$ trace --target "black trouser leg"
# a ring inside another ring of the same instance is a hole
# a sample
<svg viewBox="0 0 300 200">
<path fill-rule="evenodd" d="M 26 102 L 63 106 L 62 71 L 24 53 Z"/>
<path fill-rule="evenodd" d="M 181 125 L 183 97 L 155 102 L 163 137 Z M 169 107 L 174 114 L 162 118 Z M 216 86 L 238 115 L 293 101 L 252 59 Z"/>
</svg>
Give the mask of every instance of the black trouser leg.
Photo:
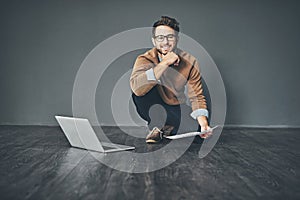
<svg viewBox="0 0 300 200">
<path fill-rule="evenodd" d="M 156 87 L 153 87 L 148 93 L 143 96 L 136 96 L 133 92 L 132 94 L 132 98 L 134 103 L 136 107 L 137 112 L 141 118 L 147 121 L 148 125 L 150 124 L 151 120 L 150 116 L 149 115 L 149 111 L 152 106 L 156 104 L 161 105 L 163 104 L 163 102 L 159 95 L 158 91 L 157 91 Z"/>
<path fill-rule="evenodd" d="M 149 126 L 152 120 L 153 122 L 153 120 L 149 114 L 150 107 L 157 104 L 162 106 L 165 111 L 167 115 L 165 125 L 170 125 L 174 127 L 172 134 L 176 134 L 178 130 L 181 132 L 195 131 L 199 130 L 199 126 L 196 120 L 192 119 L 189 114 L 192 112 L 191 108 L 185 104 L 179 105 L 169 105 L 164 102 L 161 98 L 158 92 L 156 87 L 153 87 L 148 93 L 143 96 L 137 96 L 134 94 L 132 94 L 133 101 L 136 107 L 136 109 L 140 117 L 146 121 L 148 121 L 147 122 Z M 156 112 L 162 112 L 162 110 L 156 110 Z M 156 116 L 160 116 L 160 113 L 157 113 Z"/>
</svg>

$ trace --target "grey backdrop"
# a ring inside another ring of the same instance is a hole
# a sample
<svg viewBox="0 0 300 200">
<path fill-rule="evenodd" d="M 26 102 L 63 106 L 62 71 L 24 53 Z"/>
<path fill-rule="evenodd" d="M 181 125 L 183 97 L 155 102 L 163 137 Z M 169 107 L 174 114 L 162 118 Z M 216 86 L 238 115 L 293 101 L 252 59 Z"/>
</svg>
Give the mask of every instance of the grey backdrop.
<svg viewBox="0 0 300 200">
<path fill-rule="evenodd" d="M 76 73 L 82 61 L 93 48 L 102 41 L 115 34 L 133 28 L 149 26 L 162 15 L 169 15 L 177 18 L 181 25 L 181 31 L 196 40 L 205 48 L 215 61 L 222 75 L 226 89 L 228 102 L 226 124 L 236 126 L 300 126 L 299 107 L 300 98 L 299 89 L 300 81 L 299 77 L 300 27 L 300 1 L 252 0 L 238 1 L 210 0 L 184 1 L 180 0 L 166 1 L 157 0 L 147 1 L 100 1 L 74 0 L 22 1 L 9 0 L 1 1 L 0 10 L 0 95 L 0 124 L 31 124 L 56 125 L 54 114 L 72 115 L 72 88 Z M 135 58 L 141 51 L 136 51 L 122 56 L 113 63 L 107 71 L 105 80 L 101 79 L 96 97 L 97 105 L 97 112 L 102 114 L 101 123 L 107 125 L 114 125 L 110 109 L 110 96 L 112 86 L 116 81 L 116 75 L 131 68 Z"/>
</svg>

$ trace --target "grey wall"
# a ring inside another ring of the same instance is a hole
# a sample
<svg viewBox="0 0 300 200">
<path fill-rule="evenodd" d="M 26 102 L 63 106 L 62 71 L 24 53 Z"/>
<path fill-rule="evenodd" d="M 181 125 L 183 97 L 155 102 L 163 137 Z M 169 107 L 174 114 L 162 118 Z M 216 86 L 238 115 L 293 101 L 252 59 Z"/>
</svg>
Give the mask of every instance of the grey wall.
<svg viewBox="0 0 300 200">
<path fill-rule="evenodd" d="M 244 126 L 300 126 L 299 107 L 300 95 L 298 90 L 300 83 L 299 75 L 300 29 L 300 1 L 253 0 L 237 1 L 210 0 L 186 1 L 179 0 L 167 1 L 156 0 L 148 1 L 95 1 L 79 0 L 17 1 L 1 1 L 0 12 L 0 95 L 0 124 L 56 124 L 53 117 L 56 114 L 72 115 L 72 89 L 76 73 L 87 54 L 100 42 L 117 33 L 133 28 L 149 26 L 162 15 L 169 15 L 177 18 L 181 25 L 181 30 L 201 44 L 213 58 L 221 73 L 225 84 L 228 102 L 226 124 Z M 125 55 L 116 60 L 107 71 L 106 80 L 101 80 L 98 87 L 99 91 L 96 96 L 97 106 L 97 112 L 101 113 L 101 124 L 114 124 L 110 109 L 110 96 L 100 95 L 104 93 L 108 93 L 115 82 L 115 74 L 119 75 L 120 71 L 126 71 L 131 68 L 135 58 L 141 51 L 136 51 Z"/>
</svg>

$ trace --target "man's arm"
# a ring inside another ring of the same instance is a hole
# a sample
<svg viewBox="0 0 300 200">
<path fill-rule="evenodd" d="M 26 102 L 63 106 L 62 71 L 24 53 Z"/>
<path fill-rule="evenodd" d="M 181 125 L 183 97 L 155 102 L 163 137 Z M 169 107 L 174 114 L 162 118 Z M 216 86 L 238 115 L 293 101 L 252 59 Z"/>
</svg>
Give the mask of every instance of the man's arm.
<svg viewBox="0 0 300 200">
<path fill-rule="evenodd" d="M 154 67 L 154 63 L 143 56 L 139 56 L 136 61 L 133 68 L 133 71 L 130 78 L 130 85 L 132 90 L 137 96 L 141 96 L 145 95 L 148 91 L 152 89 L 152 87 L 158 83 L 160 78 L 165 71 L 170 65 L 174 64 L 174 65 L 179 63 L 179 56 L 172 52 L 169 52 L 169 53 L 163 56 L 162 57 L 162 61 Z"/>
<path fill-rule="evenodd" d="M 136 59 L 130 79 L 130 85 L 131 89 L 135 95 L 139 96 L 143 96 L 144 95 L 150 90 L 157 84 L 157 82 L 155 78 L 151 77 L 151 70 L 153 71 L 154 63 L 143 56 L 140 56 Z"/>
<path fill-rule="evenodd" d="M 196 119 L 201 127 L 201 132 L 210 129 L 207 118 L 208 118 L 208 114 L 205 96 L 203 94 L 203 90 L 200 71 L 199 68 L 197 61 L 195 61 L 194 65 L 190 72 L 189 79 L 187 84 L 188 88 L 188 95 L 192 105 L 192 109 L 193 111 L 190 115 L 195 119 Z M 200 136 L 204 138 L 205 138 L 211 135 L 211 131 L 207 133 Z"/>
<path fill-rule="evenodd" d="M 173 64 L 178 66 L 178 65 L 180 61 L 179 56 L 173 52 L 169 52 L 165 55 L 161 55 L 162 59 L 162 60 L 153 70 L 156 78 L 159 79 L 167 68 L 171 65 L 173 65 Z"/>
</svg>

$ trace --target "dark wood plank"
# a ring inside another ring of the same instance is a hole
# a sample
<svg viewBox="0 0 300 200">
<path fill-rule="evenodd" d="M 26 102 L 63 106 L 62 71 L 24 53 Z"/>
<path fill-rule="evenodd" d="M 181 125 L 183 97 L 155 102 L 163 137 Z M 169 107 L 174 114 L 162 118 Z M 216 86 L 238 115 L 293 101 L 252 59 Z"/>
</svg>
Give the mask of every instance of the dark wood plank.
<svg viewBox="0 0 300 200">
<path fill-rule="evenodd" d="M 273 199 L 300 199 L 299 184 L 299 168 L 300 164 L 299 157 L 299 129 L 244 129 L 240 128 L 224 129 L 219 141 L 211 153 L 201 160 L 198 154 L 201 144 L 193 143 L 181 157 L 169 166 L 153 172 L 136 174 L 123 172 L 112 169 L 94 158 L 105 158 L 102 154 L 90 152 L 70 147 L 59 127 L 31 126 L 0 126 L 0 156 L 1 160 L 0 167 L 0 199 Z M 137 146 L 136 153 L 150 152 L 164 147 L 167 142 L 155 145 L 146 145 L 144 138 L 138 138 L 126 135 L 117 127 L 102 127 L 106 134 L 113 142 L 123 144 Z M 165 151 L 162 156 L 173 157 L 176 153 L 176 149 L 181 147 L 179 142 L 173 151 Z M 128 128 L 129 131 L 146 136 L 145 129 L 135 128 Z M 134 159 L 128 169 L 134 169 Z M 114 154 L 122 159 L 122 154 Z"/>
</svg>

